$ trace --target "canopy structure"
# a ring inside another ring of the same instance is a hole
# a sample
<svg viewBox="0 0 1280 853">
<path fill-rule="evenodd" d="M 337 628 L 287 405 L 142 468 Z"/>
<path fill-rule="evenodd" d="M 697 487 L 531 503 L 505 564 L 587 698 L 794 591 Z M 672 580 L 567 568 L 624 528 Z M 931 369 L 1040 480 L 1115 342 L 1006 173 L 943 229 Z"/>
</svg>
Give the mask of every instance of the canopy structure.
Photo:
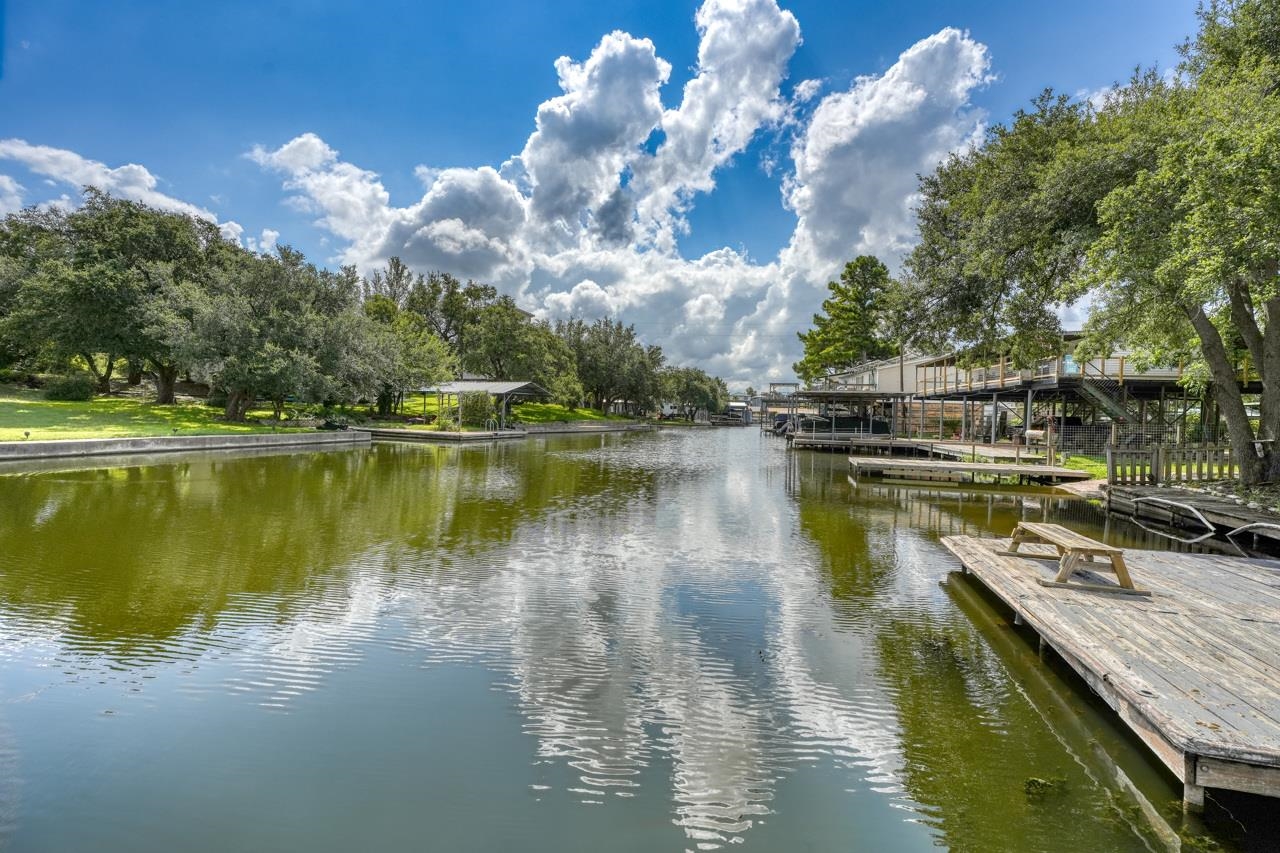
<svg viewBox="0 0 1280 853">
<path fill-rule="evenodd" d="M 544 399 L 550 397 L 550 393 L 535 383 L 528 381 L 502 381 L 458 380 L 432 388 L 423 387 L 419 391 L 423 396 L 434 392 L 440 399 L 440 410 L 443 410 L 447 398 L 471 392 L 481 392 L 489 394 L 497 400 L 498 428 L 504 430 L 511 400 Z"/>
</svg>

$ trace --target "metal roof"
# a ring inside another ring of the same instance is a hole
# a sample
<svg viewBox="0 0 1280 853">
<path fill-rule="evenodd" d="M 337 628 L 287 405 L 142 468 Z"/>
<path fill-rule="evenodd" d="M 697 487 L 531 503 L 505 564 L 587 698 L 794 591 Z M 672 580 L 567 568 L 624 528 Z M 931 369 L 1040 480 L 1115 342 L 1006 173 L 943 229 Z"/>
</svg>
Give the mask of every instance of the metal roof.
<svg viewBox="0 0 1280 853">
<path fill-rule="evenodd" d="M 550 394 L 535 383 L 526 381 L 483 381 L 462 380 L 442 384 L 433 388 L 419 388 L 418 393 L 458 394 L 478 391 L 497 396 L 546 397 Z"/>
</svg>

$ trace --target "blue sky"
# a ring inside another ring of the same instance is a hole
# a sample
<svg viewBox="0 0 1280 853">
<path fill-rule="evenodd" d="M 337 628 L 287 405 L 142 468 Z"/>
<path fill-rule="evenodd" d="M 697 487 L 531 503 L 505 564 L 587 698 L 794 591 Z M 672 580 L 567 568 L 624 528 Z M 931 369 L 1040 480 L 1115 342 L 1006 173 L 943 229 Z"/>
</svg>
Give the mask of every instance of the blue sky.
<svg viewBox="0 0 1280 853">
<path fill-rule="evenodd" d="M 1136 65 L 1173 66 L 1176 44 L 1195 30 L 1194 0 L 1061 3 L 837 3 L 814 0 L 708 0 L 704 32 L 695 26 L 696 2 L 284 3 L 9 2 L 4 2 L 0 139 L 25 143 L 0 150 L 0 201 L 11 207 L 75 196 L 76 181 L 132 163 L 141 168 L 106 174 L 118 192 L 210 214 L 254 246 L 270 246 L 268 230 L 320 263 L 374 266 L 391 254 L 491 280 L 546 316 L 615 312 L 683 358 L 727 375 L 764 380 L 794 359 L 794 334 L 821 300 L 821 283 L 856 251 L 872 251 L 895 263 L 907 241 L 905 211 L 913 178 L 987 122 L 1003 120 L 1045 87 L 1086 94 L 1125 78 Z M 910 118 L 868 113 L 888 92 L 947 91 L 959 74 L 961 93 Z M 621 237 L 601 238 L 608 199 L 631 218 Z M 563 91 L 554 62 L 563 55 L 584 70 L 574 93 Z M 853 139 L 841 114 L 884 129 Z M 690 99 L 683 87 L 700 76 L 706 88 Z M 698 67 L 700 42 L 717 61 Z M 540 113 L 540 107 L 563 95 L 569 100 Z M 949 142 L 921 147 L 923 136 Z M 754 68 L 760 75 L 733 89 Z"/>
</svg>

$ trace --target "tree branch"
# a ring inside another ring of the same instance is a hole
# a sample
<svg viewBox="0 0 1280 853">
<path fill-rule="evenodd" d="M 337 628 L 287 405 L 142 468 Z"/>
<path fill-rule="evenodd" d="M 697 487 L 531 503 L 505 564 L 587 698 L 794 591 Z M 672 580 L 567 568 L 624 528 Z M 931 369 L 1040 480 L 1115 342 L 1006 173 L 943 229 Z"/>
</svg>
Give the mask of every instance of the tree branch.
<svg viewBox="0 0 1280 853">
<path fill-rule="evenodd" d="M 1244 281 L 1238 276 L 1230 279 L 1227 284 L 1227 291 L 1230 301 L 1231 320 L 1241 335 L 1255 364 L 1260 366 L 1265 358 L 1263 336 L 1256 319 L 1252 297 Z"/>
</svg>

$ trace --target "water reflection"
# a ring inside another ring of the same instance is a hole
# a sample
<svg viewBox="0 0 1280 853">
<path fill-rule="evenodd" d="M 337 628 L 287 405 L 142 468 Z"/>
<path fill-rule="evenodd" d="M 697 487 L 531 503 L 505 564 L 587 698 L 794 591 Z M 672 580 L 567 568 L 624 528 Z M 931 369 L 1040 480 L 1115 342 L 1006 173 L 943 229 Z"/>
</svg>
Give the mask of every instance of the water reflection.
<svg viewBox="0 0 1280 853">
<path fill-rule="evenodd" d="M 1085 836 L 1099 849 L 1143 849 L 1140 826 L 1118 816 L 1111 793 L 1080 769 L 1018 689 L 1016 679 L 938 584 L 955 565 L 935 543 L 940 532 L 1007 532 L 1021 516 L 1080 513 L 1079 503 L 1033 492 L 1010 496 L 849 485 L 838 459 L 814 454 L 802 462 L 753 430 L 537 439 L 485 447 L 382 446 L 351 452 L 248 457 L 210 456 L 147 465 L 44 471 L 0 477 L 0 666 L 21 763 L 0 763 L 1 792 L 19 781 L 50 803 L 59 803 L 68 777 L 45 763 L 69 761 L 58 740 L 132 694 L 158 722 L 195 716 L 207 731 L 236 730 L 228 752 L 280 749 L 256 723 L 273 711 L 305 750 L 336 735 L 323 710 L 359 700 L 365 717 L 339 716 L 340 736 L 368 742 L 390 769 L 366 784 L 395 804 L 402 788 L 473 773 L 476 795 L 462 814 L 444 810 L 446 798 L 380 807 L 380 822 L 363 826 L 375 846 L 418 819 L 466 825 L 458 845 L 491 849 L 509 828 L 495 808 L 521 827 L 526 848 L 625 846 L 652 849 L 750 844 L 766 849 L 842 847 L 996 849 L 1010 836 L 1049 850 Z M 99 849 L 135 847 L 147 821 L 193 819 L 202 802 L 165 789 L 159 812 L 124 820 L 126 788 L 84 791 L 70 815 L 117 814 L 97 837 Z M 463 767 L 396 763 L 412 743 L 504 741 L 509 724 L 533 747 Z M 315 849 L 338 845 L 338 816 L 303 806 L 329 793 L 327 787 L 298 802 L 276 790 L 270 807 L 294 815 Z M 446 676 L 453 729 L 434 725 L 402 693 Z M 58 837 L 47 813 L 19 808 L 7 832 L 35 847 Z M 132 744 L 143 767 L 186 760 L 155 733 Z M 1051 806 L 1027 800 L 1023 784 L 1030 775 L 1062 780 L 1063 798 Z M 509 723 L 486 716 L 491 699 L 467 686 L 474 671 L 506 699 Z M 287 773 L 300 754 L 287 751 L 262 772 Z M 46 720 L 19 710 L 43 704 L 59 712 Z M 321 777 L 339 779 L 352 768 L 334 764 Z"/>
</svg>

